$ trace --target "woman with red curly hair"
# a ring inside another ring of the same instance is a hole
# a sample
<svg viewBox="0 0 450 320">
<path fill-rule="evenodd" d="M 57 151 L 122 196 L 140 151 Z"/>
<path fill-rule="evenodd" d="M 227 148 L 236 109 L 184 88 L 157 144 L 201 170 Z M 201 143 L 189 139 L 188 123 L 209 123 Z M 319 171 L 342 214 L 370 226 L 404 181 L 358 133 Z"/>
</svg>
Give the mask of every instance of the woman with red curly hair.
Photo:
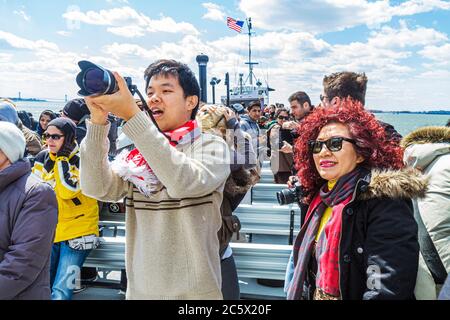
<svg viewBox="0 0 450 320">
<path fill-rule="evenodd" d="M 386 140 L 384 130 L 373 115 L 365 110 L 359 102 L 344 100 L 339 107 L 319 108 L 304 119 L 298 131 L 300 135 L 296 144 L 296 162 L 299 180 L 304 192 L 303 202 L 309 206 L 304 221 L 293 247 L 291 270 L 287 269 L 287 299 L 343 300 L 382 299 L 413 299 L 418 265 L 419 247 L 417 237 L 417 226 L 413 216 L 411 198 L 422 197 L 426 191 L 427 183 L 420 173 L 410 169 L 402 169 L 402 150 L 396 143 Z"/>
</svg>

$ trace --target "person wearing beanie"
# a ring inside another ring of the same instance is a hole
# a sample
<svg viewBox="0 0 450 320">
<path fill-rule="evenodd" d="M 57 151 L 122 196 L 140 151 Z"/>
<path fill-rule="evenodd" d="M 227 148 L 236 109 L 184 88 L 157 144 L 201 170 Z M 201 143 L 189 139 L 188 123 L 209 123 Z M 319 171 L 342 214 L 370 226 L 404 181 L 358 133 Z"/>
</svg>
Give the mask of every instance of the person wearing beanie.
<svg viewBox="0 0 450 320">
<path fill-rule="evenodd" d="M 53 111 L 49 110 L 44 110 L 40 115 L 39 120 L 36 126 L 35 130 L 38 135 L 42 138 L 43 133 L 44 133 L 47 128 L 50 121 L 51 121 L 58 117 L 57 116 Z"/>
<path fill-rule="evenodd" d="M 30 162 L 24 156 L 26 140 L 21 131 L 13 124 L 6 121 L 0 121 L 0 222 L 0 274 L 0 300 L 33 300 L 50 299 L 50 261 L 52 245 L 57 221 L 57 203 L 54 191 L 50 185 L 41 181 L 31 174 Z"/>
<path fill-rule="evenodd" d="M 81 145 L 81 141 L 85 138 L 87 130 L 86 129 L 86 122 L 90 117 L 90 112 L 88 108 L 84 99 L 80 98 L 71 100 L 67 103 L 61 113 L 61 116 L 73 120 L 77 126 L 76 131 L 76 135 L 77 143 Z M 113 159 L 116 154 L 117 145 L 116 141 L 118 137 L 118 119 L 111 114 L 108 116 L 108 120 L 111 124 L 108 136 L 110 146 L 109 155 L 109 160 L 113 160 Z"/>
<path fill-rule="evenodd" d="M 17 126 L 22 132 L 25 137 L 26 141 L 26 151 L 33 156 L 36 156 L 42 149 L 42 145 L 39 138 L 37 134 L 26 127 L 22 123 L 18 115 L 17 109 L 14 103 L 7 99 L 0 99 L 0 121 L 4 121 L 9 122 Z"/>
<path fill-rule="evenodd" d="M 43 180 L 53 185 L 58 203 L 58 222 L 52 250 L 50 273 L 50 283 L 53 300 L 71 300 L 75 286 L 73 272 L 79 273 L 84 262 L 90 251 L 98 245 L 99 229 L 98 231 L 99 208 L 96 200 L 83 194 L 80 189 L 79 160 L 79 148 L 75 138 L 76 126 L 72 120 L 65 118 L 57 118 L 50 122 L 43 136 L 46 141 L 47 148 L 36 156 L 33 172 Z"/>
</svg>

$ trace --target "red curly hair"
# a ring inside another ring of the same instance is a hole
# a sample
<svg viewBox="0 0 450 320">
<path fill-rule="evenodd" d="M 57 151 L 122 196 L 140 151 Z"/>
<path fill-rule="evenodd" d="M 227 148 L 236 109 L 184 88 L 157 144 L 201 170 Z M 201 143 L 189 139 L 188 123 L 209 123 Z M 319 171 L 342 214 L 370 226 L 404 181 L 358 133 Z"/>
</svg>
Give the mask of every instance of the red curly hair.
<svg viewBox="0 0 450 320">
<path fill-rule="evenodd" d="M 361 165 L 369 169 L 375 168 L 384 169 L 399 169 L 403 167 L 403 150 L 396 142 L 387 140 L 385 132 L 383 128 L 372 113 L 366 111 L 361 103 L 351 99 L 344 99 L 339 107 L 325 108 L 321 107 L 317 108 L 302 121 L 298 129 L 299 137 L 296 141 L 295 147 L 294 158 L 300 182 L 307 195 L 305 199 L 309 203 L 322 185 L 326 182 L 319 174 L 317 170 L 313 159 L 313 155 L 309 148 L 308 142 L 317 138 L 322 128 L 328 124 L 334 122 L 342 123 L 346 125 L 353 139 L 356 140 L 355 151 L 365 159 Z"/>
</svg>

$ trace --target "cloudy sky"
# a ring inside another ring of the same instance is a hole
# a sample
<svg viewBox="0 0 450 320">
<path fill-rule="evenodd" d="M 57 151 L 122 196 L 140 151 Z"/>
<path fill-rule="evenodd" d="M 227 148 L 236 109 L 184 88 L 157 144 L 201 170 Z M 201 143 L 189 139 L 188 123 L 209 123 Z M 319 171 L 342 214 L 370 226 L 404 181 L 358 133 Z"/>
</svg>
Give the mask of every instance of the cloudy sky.
<svg viewBox="0 0 450 320">
<path fill-rule="evenodd" d="M 149 63 L 160 58 L 173 58 L 186 63 L 198 73 L 195 57 L 200 53 L 209 55 L 208 78 L 215 76 L 223 79 L 225 72 L 229 71 L 233 82 L 239 72 L 246 72 L 247 36 L 226 27 L 226 16 L 242 20 L 251 16 L 254 28 L 253 47 L 254 59 L 260 63 L 255 71 L 256 76 L 277 90 L 271 95 L 271 102 L 287 103 L 288 94 L 298 90 L 307 91 L 314 103 L 318 103 L 323 75 L 346 70 L 366 73 L 369 79 L 366 102 L 369 108 L 387 110 L 415 110 L 450 109 L 450 0 L 407 0 L 403 1 L 367 0 L 224 0 L 185 1 L 122 0 L 68 1 L 0 0 L 0 96 L 17 96 L 20 90 L 23 97 L 52 98 L 76 97 L 75 77 L 78 72 L 77 62 L 85 58 L 130 77 L 143 89 L 143 72 Z M 217 86 L 218 96 L 225 93 L 223 82 Z"/>
</svg>

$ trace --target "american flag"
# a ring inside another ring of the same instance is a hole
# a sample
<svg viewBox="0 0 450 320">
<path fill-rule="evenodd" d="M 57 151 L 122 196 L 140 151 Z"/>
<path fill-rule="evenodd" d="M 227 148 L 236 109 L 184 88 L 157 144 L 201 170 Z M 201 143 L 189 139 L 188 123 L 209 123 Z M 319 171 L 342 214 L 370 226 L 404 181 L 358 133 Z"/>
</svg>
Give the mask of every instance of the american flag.
<svg viewBox="0 0 450 320">
<path fill-rule="evenodd" d="M 227 17 L 227 26 L 232 29 L 240 33 L 242 28 L 244 24 L 244 21 L 242 21 L 236 20 L 230 17 Z"/>
</svg>

